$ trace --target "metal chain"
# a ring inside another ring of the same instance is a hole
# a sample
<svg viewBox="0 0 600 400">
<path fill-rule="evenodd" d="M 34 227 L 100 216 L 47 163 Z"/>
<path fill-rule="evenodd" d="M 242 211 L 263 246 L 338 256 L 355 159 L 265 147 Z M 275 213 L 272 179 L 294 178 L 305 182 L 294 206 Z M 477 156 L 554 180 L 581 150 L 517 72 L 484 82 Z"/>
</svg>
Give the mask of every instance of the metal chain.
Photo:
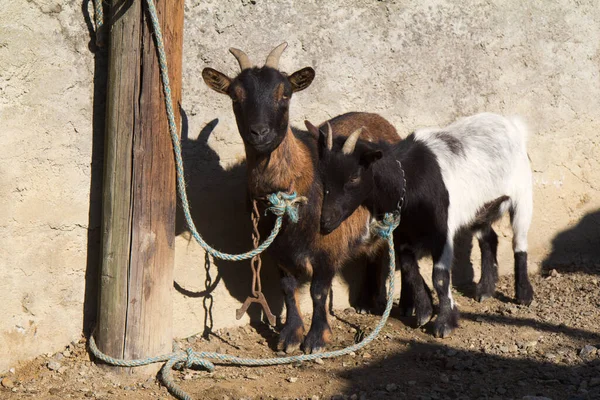
<svg viewBox="0 0 600 400">
<path fill-rule="evenodd" d="M 269 323 L 274 326 L 276 323 L 276 317 L 271 311 L 262 291 L 262 287 L 260 275 L 262 264 L 261 254 L 259 253 L 251 258 L 252 282 L 251 293 L 253 294 L 247 298 L 243 304 L 236 312 L 236 319 L 240 319 L 244 315 L 248 308 L 253 303 L 257 303 L 261 304 L 264 313 Z M 253 198 L 252 209 L 253 207 L 251 218 L 253 226 L 253 234 L 252 232 L 253 244 L 255 249 L 259 246 L 260 240 L 260 234 L 258 226 L 260 219 L 260 213 L 258 207 L 258 201 Z"/>
<path fill-rule="evenodd" d="M 260 274 L 262 263 L 261 254 L 256 254 L 251 260 L 251 267 L 253 275 L 252 282 L 252 294 L 256 297 L 258 297 L 258 293 L 262 291 L 262 287 L 261 283 Z M 253 231 L 252 236 L 254 249 L 258 247 L 260 243 L 260 234 L 258 226 L 260 219 L 260 213 L 258 209 L 258 203 L 256 199 L 253 199 L 252 207 L 253 207 L 251 218 L 253 226 Z"/>
</svg>

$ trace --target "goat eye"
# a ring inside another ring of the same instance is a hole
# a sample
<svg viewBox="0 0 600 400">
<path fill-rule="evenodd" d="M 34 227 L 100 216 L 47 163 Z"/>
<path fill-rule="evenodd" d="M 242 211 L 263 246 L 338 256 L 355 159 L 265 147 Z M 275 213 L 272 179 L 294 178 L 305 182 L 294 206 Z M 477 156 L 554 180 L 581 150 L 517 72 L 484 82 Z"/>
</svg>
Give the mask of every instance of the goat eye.
<svg viewBox="0 0 600 400">
<path fill-rule="evenodd" d="M 353 184 L 352 185 L 356 184 L 360 182 L 360 175 L 356 175 L 356 176 L 351 177 L 349 181 L 349 184 Z"/>
</svg>

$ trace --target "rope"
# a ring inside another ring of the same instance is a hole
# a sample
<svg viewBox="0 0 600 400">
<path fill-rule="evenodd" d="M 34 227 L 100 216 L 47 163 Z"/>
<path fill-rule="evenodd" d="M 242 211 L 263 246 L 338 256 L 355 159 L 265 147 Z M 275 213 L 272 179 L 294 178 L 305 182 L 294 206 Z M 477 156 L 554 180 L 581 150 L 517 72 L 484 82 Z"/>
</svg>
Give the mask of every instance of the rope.
<svg viewBox="0 0 600 400">
<path fill-rule="evenodd" d="M 103 4 L 102 0 L 95 0 L 94 3 L 95 23 L 96 27 L 95 31 L 96 33 L 96 44 L 99 48 L 104 46 L 104 19 Z"/>
<path fill-rule="evenodd" d="M 191 217 L 190 208 L 185 186 L 185 179 L 181 145 L 176 124 L 171 92 L 167 60 L 162 34 L 155 6 L 153 0 L 147 0 L 148 9 L 154 33 L 159 62 L 169 128 L 175 157 L 177 184 L 178 193 L 180 198 L 186 222 L 193 237 L 204 250 L 214 257 L 230 261 L 240 261 L 250 259 L 263 252 L 270 246 L 282 228 L 283 217 L 286 213 L 292 223 L 298 222 L 298 206 L 308 200 L 304 197 L 300 197 L 295 193 L 288 194 L 283 192 L 273 193 L 268 198 L 272 205 L 267 209 L 277 216 L 274 226 L 269 236 L 261 245 L 250 251 L 240 254 L 229 254 L 213 248 L 201 237 Z M 103 25 L 102 0 L 95 0 L 96 24 L 96 29 L 100 29 Z"/>
<path fill-rule="evenodd" d="M 212 360 L 216 363 L 252 366 L 266 366 L 286 364 L 304 361 L 342 356 L 360 350 L 375 339 L 383 328 L 390 314 L 393 303 L 393 295 L 395 291 L 395 253 L 393 243 L 393 231 L 398 225 L 400 220 L 398 215 L 386 214 L 382 223 L 385 228 L 378 234 L 384 234 L 388 244 L 388 251 L 390 259 L 388 277 L 390 283 L 387 293 L 387 302 L 385 310 L 379 322 L 371 333 L 359 343 L 347 347 L 343 349 L 321 353 L 263 359 L 243 358 L 231 355 L 209 352 L 195 352 L 191 348 L 184 351 L 179 351 L 160 356 L 134 360 L 124 360 L 114 358 L 102 353 L 97 347 L 93 335 L 90 337 L 89 346 L 95 357 L 109 364 L 124 367 L 136 367 L 165 361 L 160 373 L 161 380 L 171 393 L 178 398 L 184 400 L 191 400 L 191 397 L 175 384 L 172 374 L 173 369 L 200 367 L 212 372 L 215 366 Z"/>
<path fill-rule="evenodd" d="M 174 352 L 160 356 L 134 360 L 124 360 L 111 357 L 103 353 L 97 348 L 93 333 L 90 337 L 89 348 L 96 358 L 112 365 L 124 367 L 136 367 L 165 361 L 160 373 L 161 380 L 172 394 L 181 400 L 191 400 L 191 397 L 175 384 L 172 374 L 172 369 L 202 367 L 212 372 L 215 368 L 212 361 L 237 365 L 260 366 L 278 365 L 318 359 L 338 357 L 359 350 L 374 340 L 385 325 L 391 311 L 395 286 L 394 276 L 395 268 L 395 253 L 393 243 L 393 231 L 400 223 L 400 214 L 386 214 L 382 223 L 378 225 L 377 233 L 387 240 L 390 261 L 388 278 L 390 282 L 387 294 L 386 308 L 377 326 L 364 340 L 343 349 L 323 353 L 263 359 L 242 358 L 230 355 L 211 352 L 196 352 L 191 349 Z M 257 248 L 247 253 L 236 255 L 223 253 L 210 247 L 198 233 L 191 217 L 185 186 L 181 147 L 174 116 L 165 50 L 160 27 L 153 0 L 146 0 L 155 35 L 170 132 L 175 154 L 178 193 L 181 199 L 186 221 L 194 237 L 204 250 L 215 257 L 236 261 L 248 259 L 263 252 L 272 242 L 281 229 L 283 216 L 287 213 L 291 222 L 297 222 L 298 218 L 297 206 L 301 203 L 306 203 L 306 198 L 282 192 L 268 196 L 272 206 L 267 209 L 277 215 L 276 223 L 269 237 Z M 102 26 L 101 0 L 96 0 L 96 18 L 97 28 Z"/>
<path fill-rule="evenodd" d="M 275 224 L 268 238 L 258 247 L 248 252 L 241 254 L 230 254 L 219 251 L 207 244 L 197 231 L 191 216 L 185 185 L 181 145 L 175 120 L 175 116 L 172 101 L 167 61 L 160 25 L 153 0 L 147 0 L 148 10 L 154 31 L 162 81 L 169 127 L 175 155 L 177 182 L 177 186 L 187 224 L 192 235 L 202 248 L 214 257 L 225 260 L 238 261 L 249 259 L 265 251 L 271 244 L 281 229 L 283 216 L 288 213 L 291 222 L 297 222 L 298 218 L 297 208 L 299 204 L 306 201 L 306 197 L 297 197 L 296 193 L 288 194 L 281 192 L 268 196 L 272 206 L 268 209 L 277 216 Z"/>
</svg>

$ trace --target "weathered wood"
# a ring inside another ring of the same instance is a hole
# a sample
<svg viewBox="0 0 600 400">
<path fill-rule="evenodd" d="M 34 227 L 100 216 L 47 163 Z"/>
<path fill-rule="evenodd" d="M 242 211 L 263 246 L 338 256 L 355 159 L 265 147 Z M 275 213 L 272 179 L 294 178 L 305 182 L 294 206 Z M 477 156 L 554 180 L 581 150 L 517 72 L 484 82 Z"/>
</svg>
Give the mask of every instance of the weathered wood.
<svg viewBox="0 0 600 400">
<path fill-rule="evenodd" d="M 103 216 L 103 259 L 97 340 L 100 350 L 111 356 L 127 359 L 142 358 L 170 352 L 172 344 L 172 296 L 174 253 L 174 227 L 176 200 L 174 161 L 153 34 L 143 0 L 135 0 L 125 9 L 115 9 L 117 17 L 110 27 L 109 82 L 107 105 L 107 124 Z M 177 109 L 181 96 L 181 62 L 183 31 L 183 0 L 160 0 L 156 5 L 167 51 L 173 101 Z M 143 373 L 154 373 L 159 365 L 143 369 Z"/>
</svg>

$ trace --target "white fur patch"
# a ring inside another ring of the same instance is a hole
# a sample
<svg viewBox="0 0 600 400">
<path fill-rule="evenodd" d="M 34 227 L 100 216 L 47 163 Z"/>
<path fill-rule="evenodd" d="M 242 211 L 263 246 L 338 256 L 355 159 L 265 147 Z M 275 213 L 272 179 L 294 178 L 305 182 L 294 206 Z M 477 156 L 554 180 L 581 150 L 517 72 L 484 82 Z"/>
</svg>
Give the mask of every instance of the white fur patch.
<svg viewBox="0 0 600 400">
<path fill-rule="evenodd" d="M 460 228 L 470 225 L 482 206 L 502 196 L 509 196 L 510 201 L 501 207 L 503 213 L 510 207 L 514 215 L 512 223 L 514 235 L 513 246 L 515 251 L 527 251 L 527 237 L 532 215 L 532 175 L 526 148 L 527 129 L 523 121 L 517 117 L 507 118 L 493 113 L 483 113 L 461 119 L 444 128 L 428 128 L 415 131 L 415 139 L 421 141 L 435 154 L 440 165 L 443 179 L 449 194 L 450 203 L 448 213 L 448 240 L 452 242 L 455 234 Z"/>
</svg>

